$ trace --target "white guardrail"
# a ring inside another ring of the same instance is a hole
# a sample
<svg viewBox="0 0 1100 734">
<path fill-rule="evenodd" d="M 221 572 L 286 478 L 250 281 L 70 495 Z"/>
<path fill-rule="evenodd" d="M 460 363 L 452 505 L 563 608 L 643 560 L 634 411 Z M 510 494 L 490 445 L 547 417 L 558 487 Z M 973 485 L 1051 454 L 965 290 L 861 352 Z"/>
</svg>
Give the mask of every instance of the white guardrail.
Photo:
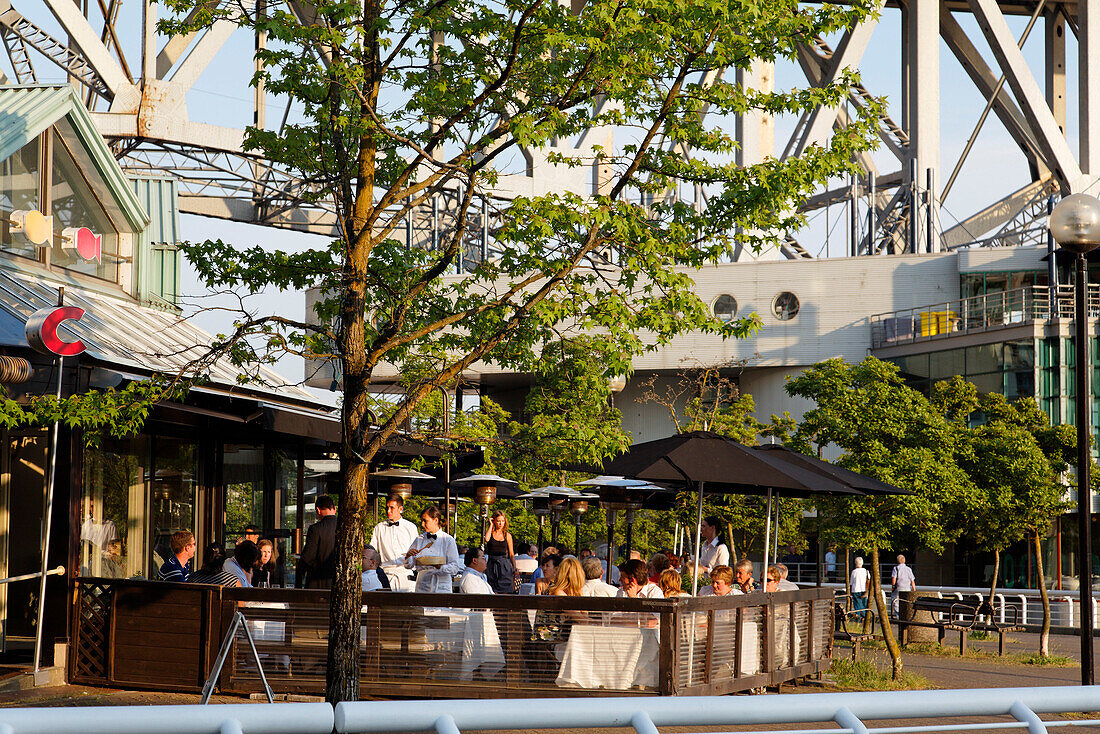
<svg viewBox="0 0 1100 734">
<path fill-rule="evenodd" d="M 0 734 L 284 734 L 358 734 L 396 732 L 430 732 L 452 734 L 476 730 L 516 731 L 538 729 L 631 727 L 639 734 L 657 734 L 660 726 L 736 726 L 739 730 L 761 725 L 790 734 L 810 734 L 801 728 L 774 729 L 774 725 L 835 724 L 827 730 L 841 734 L 919 734 L 923 732 L 1004 729 L 1040 734 L 1062 726 L 1099 726 L 1100 719 L 1079 717 L 1100 708 L 1100 686 L 1066 687 L 986 689 L 735 697 L 533 699 L 400 701 L 340 703 L 334 709 L 325 703 L 228 704 L 224 705 L 24 708 L 0 709 Z M 920 719 L 920 725 L 900 725 L 905 719 Z M 1075 717 L 1062 720 L 1041 717 L 1065 714 Z"/>
<path fill-rule="evenodd" d="M 1042 721 L 1040 714 L 1074 714 L 1100 709 L 1100 686 L 1080 687 L 950 690 L 869 693 L 799 694 L 777 696 L 731 697 L 545 699 L 468 701 L 365 702 L 337 704 L 335 712 L 336 731 L 342 734 L 420 731 L 453 734 L 475 730 L 631 727 L 639 734 L 658 734 L 658 726 L 737 726 L 740 734 L 743 727 L 834 722 L 839 728 L 827 729 L 841 734 L 884 734 L 1001 729 L 1025 729 L 1031 734 L 1046 732 L 1049 727 L 1099 725 L 1100 720 Z M 890 720 L 952 718 L 949 727 L 943 722 L 913 726 L 889 726 Z M 970 722 L 959 722 L 966 717 L 1012 716 L 1013 720 Z M 879 728 L 866 726 L 864 720 L 884 721 L 888 724 Z M 807 734 L 801 729 L 785 729 L 790 733 Z"/>
<path fill-rule="evenodd" d="M 285 703 L 280 704 L 169 705 L 159 706 L 93 706 L 34 708 L 0 708 L 0 734 L 332 734 L 335 713 L 328 703 Z"/>
</svg>

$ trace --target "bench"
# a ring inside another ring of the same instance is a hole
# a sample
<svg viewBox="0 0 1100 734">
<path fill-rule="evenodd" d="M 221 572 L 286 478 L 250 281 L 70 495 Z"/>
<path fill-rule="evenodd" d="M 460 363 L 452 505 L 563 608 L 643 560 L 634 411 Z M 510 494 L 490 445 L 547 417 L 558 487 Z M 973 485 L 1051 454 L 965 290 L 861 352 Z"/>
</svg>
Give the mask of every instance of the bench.
<svg viewBox="0 0 1100 734">
<path fill-rule="evenodd" d="M 873 610 L 869 609 L 857 611 L 846 609 L 842 596 L 834 602 L 834 639 L 852 642 L 852 660 L 858 661 L 862 642 L 876 639 L 878 636 L 874 634 L 875 618 Z M 867 615 L 870 619 L 869 624 L 865 625 L 861 615 Z"/>
<path fill-rule="evenodd" d="M 912 603 L 915 611 L 926 611 L 932 615 L 933 622 L 899 621 L 899 627 L 912 626 L 937 628 L 939 643 L 943 643 L 947 631 L 958 631 L 960 636 L 959 650 L 961 655 L 966 655 L 968 634 L 973 631 L 994 632 L 998 634 L 998 653 L 1003 656 L 1005 635 L 1011 632 L 1019 632 L 1025 629 L 1020 622 L 1020 611 L 1017 605 L 1009 604 L 1004 605 L 1004 615 L 1007 622 L 999 622 L 997 613 L 989 602 L 973 598 L 963 599 L 951 598 L 919 597 Z"/>
</svg>

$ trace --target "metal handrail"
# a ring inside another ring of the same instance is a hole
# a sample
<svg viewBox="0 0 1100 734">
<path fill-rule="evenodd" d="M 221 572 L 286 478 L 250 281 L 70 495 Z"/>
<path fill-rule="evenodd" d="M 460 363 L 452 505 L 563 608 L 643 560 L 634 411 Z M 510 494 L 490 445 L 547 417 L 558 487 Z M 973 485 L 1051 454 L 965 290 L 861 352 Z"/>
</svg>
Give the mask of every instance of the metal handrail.
<svg viewBox="0 0 1100 734">
<path fill-rule="evenodd" d="M 333 730 L 333 708 L 327 703 L 295 703 L 270 704 L 227 704 L 211 706 L 191 705 L 28 708 L 9 708 L 0 710 L 0 731 L 4 734 L 107 734 L 147 734 L 152 731 L 161 734 L 330 734 Z"/>
<path fill-rule="evenodd" d="M 1100 720 L 1043 721 L 1038 714 L 1094 712 L 1100 699 L 1100 686 L 1066 687 L 802 694 L 755 697 L 638 698 L 536 699 L 338 703 L 335 708 L 335 731 L 341 734 L 357 734 L 415 731 L 459 734 L 464 730 L 509 730 L 552 728 L 594 728 L 631 727 L 639 734 L 656 734 L 660 726 L 706 726 L 838 723 L 841 734 L 1006 729 L 1026 729 L 1032 734 L 1044 733 L 1048 727 L 1098 725 Z M 922 725 L 869 727 L 864 720 L 949 719 L 1011 715 L 1011 721 Z"/>
<path fill-rule="evenodd" d="M 1060 285 L 1053 291 L 1046 285 L 1034 285 L 1028 287 L 991 293 L 873 315 L 868 318 L 871 329 L 872 348 L 932 339 L 964 333 L 984 331 L 1055 319 L 1072 319 L 1074 315 L 1073 287 Z M 1090 284 L 1088 296 L 1090 318 L 1100 318 L 1100 284 Z"/>
<path fill-rule="evenodd" d="M 43 575 L 41 571 L 0 579 L 0 585 L 26 580 L 39 579 Z M 60 565 L 52 569 L 46 570 L 46 575 L 65 575 L 65 567 Z"/>
</svg>

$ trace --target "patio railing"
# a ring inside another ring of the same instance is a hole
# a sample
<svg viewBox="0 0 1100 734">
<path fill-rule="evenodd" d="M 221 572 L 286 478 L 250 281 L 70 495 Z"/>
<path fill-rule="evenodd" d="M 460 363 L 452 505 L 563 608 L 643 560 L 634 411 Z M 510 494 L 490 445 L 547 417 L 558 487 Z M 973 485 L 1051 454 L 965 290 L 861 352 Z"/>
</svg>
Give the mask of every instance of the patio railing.
<svg viewBox="0 0 1100 734">
<path fill-rule="evenodd" d="M 373 592 L 362 595 L 360 686 L 374 697 L 483 697 L 607 695 L 703 695 L 728 693 L 777 684 L 819 672 L 829 666 L 832 646 L 833 605 L 831 588 L 723 597 L 686 597 L 664 600 L 579 597 L 490 596 Z M 329 599 L 327 591 L 287 589 L 223 589 L 198 585 L 78 579 L 74 611 L 78 639 L 70 665 L 80 683 L 119 684 L 118 648 L 129 647 L 127 661 L 144 655 L 153 674 L 139 683 L 126 673 L 128 686 L 201 691 L 199 668 L 159 672 L 172 659 L 155 644 L 137 645 L 115 633 L 117 620 L 146 610 L 150 627 L 159 623 L 169 630 L 163 603 L 181 586 L 185 592 L 207 590 L 211 603 L 188 610 L 176 605 L 174 619 L 196 621 L 175 634 L 174 644 L 215 652 L 236 609 L 248 620 L 267 679 L 276 693 L 324 693 Z M 246 693 L 262 691 L 258 670 L 243 636 L 232 649 L 219 684 L 223 691 Z M 82 620 L 92 619 L 110 633 L 93 639 Z M 92 674 L 89 658 L 104 662 Z M 207 673 L 213 656 L 203 653 Z M 116 600 L 127 599 L 124 610 Z"/>
<path fill-rule="evenodd" d="M 1055 318 L 1072 319 L 1074 312 L 1074 294 L 1072 286 L 1058 286 L 1053 300 L 1048 286 L 1037 285 L 1029 287 L 959 299 L 876 315 L 870 317 L 872 348 L 880 348 L 968 333 L 981 332 Z M 1100 315 L 1100 284 L 1089 284 L 1089 311 L 1091 319 Z"/>
</svg>

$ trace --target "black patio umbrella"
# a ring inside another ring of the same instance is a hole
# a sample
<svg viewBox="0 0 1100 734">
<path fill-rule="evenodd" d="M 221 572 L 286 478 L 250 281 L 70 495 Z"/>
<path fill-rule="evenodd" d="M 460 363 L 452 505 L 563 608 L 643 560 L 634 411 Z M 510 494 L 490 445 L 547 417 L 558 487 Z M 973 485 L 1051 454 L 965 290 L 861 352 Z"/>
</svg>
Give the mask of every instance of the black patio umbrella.
<svg viewBox="0 0 1100 734">
<path fill-rule="evenodd" d="M 756 451 L 765 452 L 768 456 L 815 473 L 830 480 L 839 482 L 866 495 L 906 495 L 912 492 L 850 470 L 812 456 L 806 455 L 780 444 L 768 444 L 752 447 Z M 777 528 L 775 558 L 778 554 L 778 508 L 776 508 Z"/>
<path fill-rule="evenodd" d="M 789 496 L 811 496 L 821 494 L 863 495 L 861 491 L 850 485 L 745 445 L 710 431 L 696 431 L 634 445 L 625 453 L 608 461 L 600 468 L 601 472 L 657 482 L 687 485 L 699 492 L 695 546 L 695 567 L 698 567 L 701 538 L 703 495 L 706 489 L 722 493 L 767 495 L 764 566 L 766 570 L 767 549 L 770 544 L 772 495 L 777 491 Z M 698 574 L 693 574 L 693 594 L 698 591 Z"/>
<path fill-rule="evenodd" d="M 903 489 L 871 477 L 844 468 L 840 466 L 796 451 L 780 444 L 767 444 L 753 447 L 755 451 L 764 452 L 769 456 L 818 474 L 846 485 L 865 494 L 876 495 L 906 495 L 913 493 L 909 490 Z"/>
</svg>

